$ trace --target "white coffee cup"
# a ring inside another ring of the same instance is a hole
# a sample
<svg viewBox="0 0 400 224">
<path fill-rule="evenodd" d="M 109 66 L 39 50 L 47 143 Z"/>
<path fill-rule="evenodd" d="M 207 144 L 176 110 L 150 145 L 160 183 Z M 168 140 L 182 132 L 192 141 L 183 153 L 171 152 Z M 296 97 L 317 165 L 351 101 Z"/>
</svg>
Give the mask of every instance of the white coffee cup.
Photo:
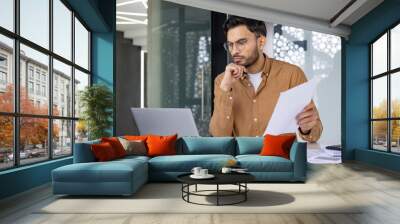
<svg viewBox="0 0 400 224">
<path fill-rule="evenodd" d="M 207 176 L 208 174 L 208 169 L 201 169 L 200 172 L 200 176 Z"/>
<path fill-rule="evenodd" d="M 233 170 L 231 168 L 227 167 L 222 167 L 222 168 L 221 172 L 224 173 L 229 173 Z"/>
<path fill-rule="evenodd" d="M 202 170 L 202 167 L 196 167 L 192 168 L 191 172 L 195 175 L 199 176 L 200 175 L 201 175 L 200 171 Z"/>
</svg>

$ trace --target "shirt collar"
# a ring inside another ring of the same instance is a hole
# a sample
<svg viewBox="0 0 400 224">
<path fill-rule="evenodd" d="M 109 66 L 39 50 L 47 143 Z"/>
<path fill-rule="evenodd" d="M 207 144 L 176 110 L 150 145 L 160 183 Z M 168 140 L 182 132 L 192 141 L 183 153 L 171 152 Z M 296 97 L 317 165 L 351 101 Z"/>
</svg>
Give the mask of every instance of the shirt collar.
<svg viewBox="0 0 400 224">
<path fill-rule="evenodd" d="M 265 62 L 262 70 L 261 77 L 265 77 L 264 76 L 268 77 L 271 67 L 271 59 L 264 53 L 263 53 L 265 60 Z M 246 79 L 248 78 L 248 74 L 246 74 L 240 78 L 242 79 L 240 80 Z"/>
<path fill-rule="evenodd" d="M 263 54 L 265 58 L 265 61 L 264 66 L 262 72 L 262 76 L 264 76 L 268 77 L 269 73 L 270 73 L 271 65 L 271 59 L 265 54 Z"/>
</svg>

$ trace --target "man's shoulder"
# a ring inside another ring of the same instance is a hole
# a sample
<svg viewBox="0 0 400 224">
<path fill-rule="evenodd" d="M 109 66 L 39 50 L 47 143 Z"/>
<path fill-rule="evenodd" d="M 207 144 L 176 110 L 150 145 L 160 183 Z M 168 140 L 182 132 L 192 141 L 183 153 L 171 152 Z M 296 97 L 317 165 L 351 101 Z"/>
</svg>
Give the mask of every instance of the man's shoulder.
<svg viewBox="0 0 400 224">
<path fill-rule="evenodd" d="M 218 74 L 215 79 L 215 81 L 221 81 L 222 80 L 224 76 L 224 72 L 223 72 L 219 74 Z"/>
<path fill-rule="evenodd" d="M 289 63 L 281 60 L 270 58 L 271 60 L 272 66 L 279 70 L 284 70 L 285 72 L 290 71 L 296 72 L 297 71 L 302 71 L 302 69 L 298 66 L 294 64 Z"/>
</svg>

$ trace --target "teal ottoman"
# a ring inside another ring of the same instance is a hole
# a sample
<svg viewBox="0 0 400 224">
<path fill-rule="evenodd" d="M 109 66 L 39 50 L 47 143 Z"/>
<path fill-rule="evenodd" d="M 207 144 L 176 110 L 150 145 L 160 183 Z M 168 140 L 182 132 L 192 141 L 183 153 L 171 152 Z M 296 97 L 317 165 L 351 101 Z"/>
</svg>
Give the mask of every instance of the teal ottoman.
<svg viewBox="0 0 400 224">
<path fill-rule="evenodd" d="M 53 193 L 56 194 L 79 195 L 131 195 L 136 192 L 139 188 L 147 182 L 148 178 L 148 168 L 147 157 L 132 156 L 117 160 L 105 162 L 76 163 L 60 167 L 52 171 L 53 185 Z"/>
</svg>

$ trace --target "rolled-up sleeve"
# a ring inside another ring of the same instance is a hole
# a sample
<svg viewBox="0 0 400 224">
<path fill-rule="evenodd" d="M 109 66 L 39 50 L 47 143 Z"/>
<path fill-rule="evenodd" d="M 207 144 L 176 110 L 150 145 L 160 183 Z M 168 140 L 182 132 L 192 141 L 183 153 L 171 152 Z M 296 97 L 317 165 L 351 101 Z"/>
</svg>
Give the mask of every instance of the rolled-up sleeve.
<svg viewBox="0 0 400 224">
<path fill-rule="evenodd" d="M 209 128 L 210 135 L 215 136 L 233 136 L 233 126 L 234 122 L 233 115 L 234 117 L 233 110 L 233 104 L 234 98 L 233 100 L 232 90 L 228 91 L 225 91 L 220 88 L 221 80 L 222 82 L 223 74 L 217 76 L 214 82 L 214 110 L 210 121 Z"/>
</svg>

